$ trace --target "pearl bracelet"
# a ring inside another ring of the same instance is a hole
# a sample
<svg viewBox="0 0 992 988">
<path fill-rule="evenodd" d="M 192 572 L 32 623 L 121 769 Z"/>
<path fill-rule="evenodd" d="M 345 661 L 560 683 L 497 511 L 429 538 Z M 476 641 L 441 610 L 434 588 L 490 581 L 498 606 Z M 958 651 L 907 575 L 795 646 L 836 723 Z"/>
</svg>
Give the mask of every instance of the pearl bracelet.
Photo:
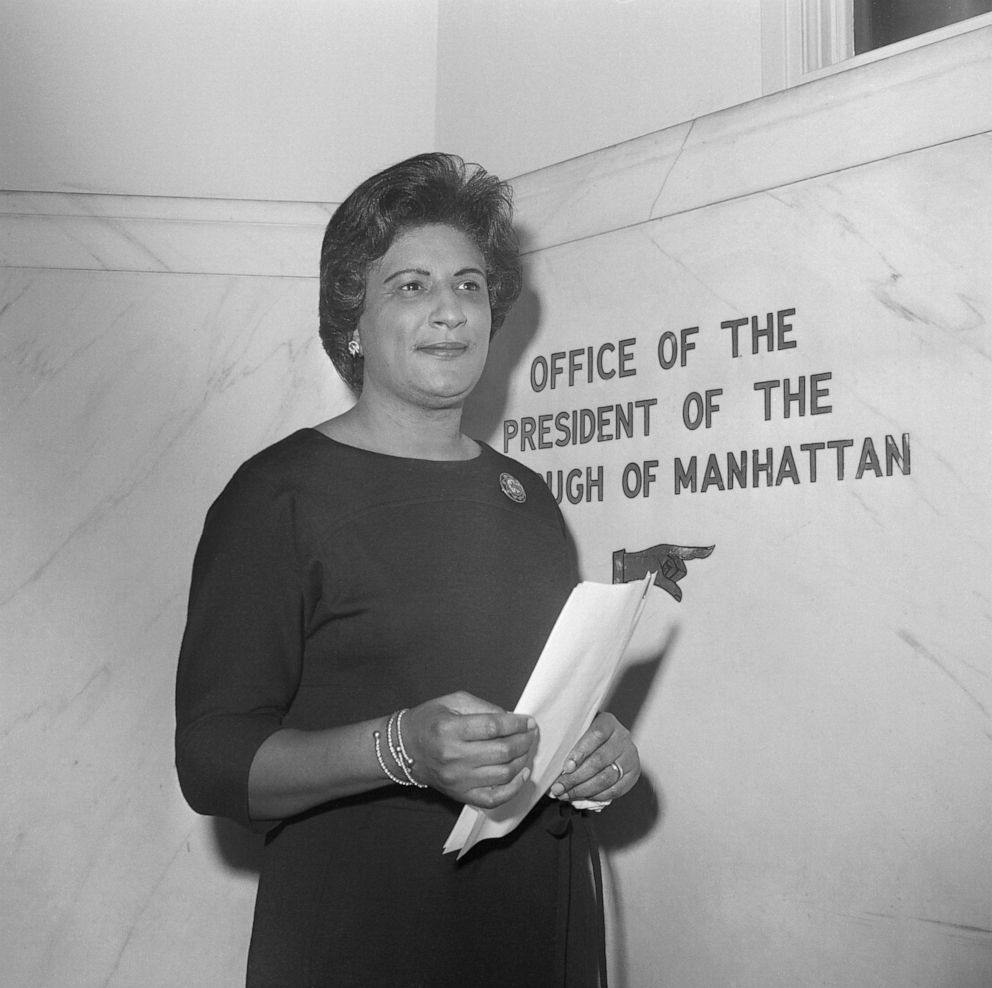
<svg viewBox="0 0 992 988">
<path fill-rule="evenodd" d="M 401 727 L 402 717 L 406 712 L 406 708 L 393 713 L 387 724 L 387 739 L 392 757 L 403 773 L 410 784 L 418 788 L 427 788 L 426 784 L 420 782 L 409 772 L 415 761 L 407 753 L 402 738 Z M 395 723 L 396 743 L 394 744 L 392 738 L 392 728 Z"/>
<path fill-rule="evenodd" d="M 402 718 L 407 711 L 405 707 L 397 713 L 396 724 L 396 731 L 398 744 L 402 758 L 402 762 L 407 767 L 412 768 L 414 764 L 414 759 L 409 756 L 406 750 L 403 740 L 401 730 Z"/>
<path fill-rule="evenodd" d="M 393 783 L 406 786 L 412 785 L 412 783 L 399 778 L 392 773 L 388 768 L 382 756 L 380 739 L 382 733 L 378 730 L 373 730 L 374 747 L 377 760 L 382 771 Z"/>
<path fill-rule="evenodd" d="M 418 781 L 409 770 L 414 764 L 414 759 L 410 757 L 406 750 L 401 733 L 401 724 L 403 715 L 407 712 L 405 708 L 391 714 L 387 721 L 386 732 L 386 740 L 391 756 L 406 778 L 401 778 L 394 774 L 387 766 L 381 751 L 381 732 L 377 730 L 373 732 L 374 746 L 377 760 L 384 774 L 394 783 L 405 786 L 413 786 L 419 788 L 428 788 L 427 784 Z M 394 724 L 396 740 L 393 740 Z"/>
</svg>

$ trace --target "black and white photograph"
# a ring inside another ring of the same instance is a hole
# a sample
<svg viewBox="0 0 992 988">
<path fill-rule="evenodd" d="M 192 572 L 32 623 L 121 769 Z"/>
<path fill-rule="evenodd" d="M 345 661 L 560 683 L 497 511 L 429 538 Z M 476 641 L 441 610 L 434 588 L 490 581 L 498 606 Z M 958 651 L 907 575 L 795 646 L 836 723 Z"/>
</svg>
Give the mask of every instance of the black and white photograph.
<svg viewBox="0 0 992 988">
<path fill-rule="evenodd" d="M 0 0 L 0 836 L 0 985 L 35 988 L 992 988 L 992 0 Z"/>
</svg>

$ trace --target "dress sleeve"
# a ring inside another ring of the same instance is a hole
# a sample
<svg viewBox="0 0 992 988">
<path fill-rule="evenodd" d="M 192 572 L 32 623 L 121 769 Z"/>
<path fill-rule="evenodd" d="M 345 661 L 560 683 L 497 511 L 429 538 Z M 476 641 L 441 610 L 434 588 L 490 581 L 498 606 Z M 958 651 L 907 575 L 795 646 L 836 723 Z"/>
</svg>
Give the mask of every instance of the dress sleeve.
<svg viewBox="0 0 992 988">
<path fill-rule="evenodd" d="M 190 806 L 199 813 L 229 817 L 249 826 L 248 777 L 252 761 L 261 744 L 279 728 L 299 685 L 302 660 L 305 610 L 303 568 L 299 563 L 293 491 L 278 489 L 242 469 L 209 510 L 194 561 L 186 627 L 180 652 L 176 689 L 176 763 L 181 789 Z"/>
</svg>

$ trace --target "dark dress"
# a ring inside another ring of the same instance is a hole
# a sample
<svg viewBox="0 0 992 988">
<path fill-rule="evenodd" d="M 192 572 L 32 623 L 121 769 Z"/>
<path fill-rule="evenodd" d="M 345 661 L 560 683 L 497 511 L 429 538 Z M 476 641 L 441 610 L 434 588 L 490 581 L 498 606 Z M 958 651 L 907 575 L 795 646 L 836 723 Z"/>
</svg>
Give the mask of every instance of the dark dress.
<svg viewBox="0 0 992 988">
<path fill-rule="evenodd" d="M 374 718 L 461 689 L 512 710 L 576 577 L 560 513 L 540 476 L 486 446 L 469 461 L 427 461 L 377 454 L 340 444 L 309 428 L 295 433 L 245 463 L 209 511 L 194 565 L 189 611 L 177 678 L 177 766 L 183 791 L 194 810 L 247 823 L 247 774 L 260 743 L 279 728 L 317 729 Z M 440 849 L 462 807 L 434 791 L 392 786 L 336 801 L 280 823 L 267 833 L 246 978 L 250 988 L 334 986 L 595 986 L 604 982 L 602 904 L 591 876 L 598 865 L 589 819 L 570 807 L 545 798 L 511 836 L 481 843 L 460 861 Z M 503 491 L 503 473 L 521 482 L 527 498 L 521 504 Z"/>
</svg>

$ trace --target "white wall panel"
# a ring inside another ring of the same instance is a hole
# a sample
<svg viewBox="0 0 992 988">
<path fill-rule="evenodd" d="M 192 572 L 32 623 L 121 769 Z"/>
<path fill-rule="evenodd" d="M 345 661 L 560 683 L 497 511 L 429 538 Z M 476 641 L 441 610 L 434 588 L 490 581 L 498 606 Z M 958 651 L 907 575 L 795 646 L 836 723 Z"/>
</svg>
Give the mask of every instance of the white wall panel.
<svg viewBox="0 0 992 988">
<path fill-rule="evenodd" d="M 291 3 L 169 0 L 159 3 L 118 0 L 47 0 L 43 3 L 0 0 L 0 150 L 0 189 L 201 198 L 323 201 L 342 198 L 371 171 L 432 147 L 434 141 L 437 52 L 437 0 L 295 0 Z"/>
<path fill-rule="evenodd" d="M 13 985 L 214 988 L 242 983 L 260 841 L 230 825 L 196 817 L 181 800 L 172 762 L 173 688 L 192 556 L 207 507 L 242 459 L 297 427 L 320 421 L 351 400 L 321 349 L 316 330 L 317 285 L 297 261 L 307 254 L 315 271 L 325 207 L 298 209 L 275 204 L 199 203 L 108 201 L 100 197 L 9 195 L 3 201 L 0 289 L 0 459 L 0 541 L 4 546 L 0 600 L 3 688 L 0 692 L 0 778 L 5 885 L 0 912 L 6 983 Z"/>
<path fill-rule="evenodd" d="M 992 198 L 988 30 L 894 60 L 889 72 L 869 67 L 626 145 L 524 177 L 516 183 L 521 220 L 528 233 L 528 294 L 498 343 L 491 381 L 473 420 L 497 445 L 565 486 L 563 504 L 587 579 L 612 580 L 614 552 L 665 543 L 716 547 L 709 558 L 689 561 L 680 605 L 659 589 L 616 704 L 634 723 L 647 773 L 637 789 L 602 819 L 615 884 L 614 971 L 619 984 L 710 988 L 730 985 L 979 988 L 992 982 L 992 674 L 989 641 L 992 534 L 990 442 Z M 689 328 L 685 365 L 661 366 L 658 341 Z M 572 431 L 572 413 L 601 415 L 589 439 Z M 753 462 L 745 480 L 732 484 L 726 457 Z M 750 316 L 763 331 L 770 312 L 777 331 L 752 343 Z M 634 410 L 630 436 L 617 429 L 618 408 Z M 604 343 L 604 379 L 586 368 Z M 710 422 L 694 420 L 708 391 L 714 406 Z M 695 456 L 695 490 L 677 479 Z M 746 318 L 734 357 L 731 320 Z M 781 400 L 806 380 L 805 403 Z M 616 359 L 622 339 L 627 357 L 622 378 Z"/>
</svg>

